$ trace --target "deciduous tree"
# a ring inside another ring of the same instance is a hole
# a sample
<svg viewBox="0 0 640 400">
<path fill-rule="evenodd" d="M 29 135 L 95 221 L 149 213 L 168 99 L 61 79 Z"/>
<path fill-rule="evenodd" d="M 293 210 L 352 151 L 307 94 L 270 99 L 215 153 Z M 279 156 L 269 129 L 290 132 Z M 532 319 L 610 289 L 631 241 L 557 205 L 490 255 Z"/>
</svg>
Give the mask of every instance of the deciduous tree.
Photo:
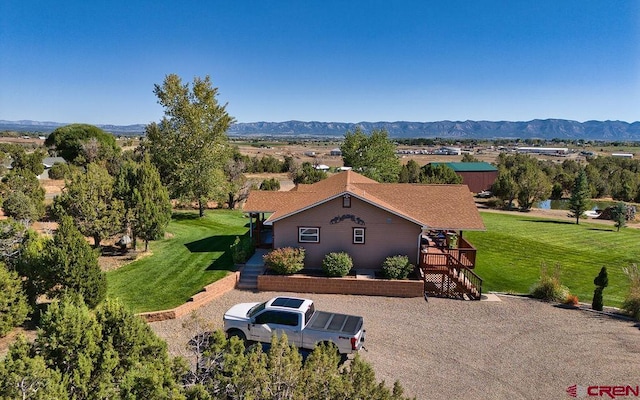
<svg viewBox="0 0 640 400">
<path fill-rule="evenodd" d="M 388 134 L 385 130 L 375 130 L 369 135 L 365 134 L 358 126 L 354 132 L 347 131 L 341 148 L 344 165 L 352 168 L 356 171 L 370 178 L 380 182 L 396 182 L 401 168 L 400 162 L 396 154 L 394 143 L 389 139 Z"/>
<path fill-rule="evenodd" d="M 223 169 L 231 154 L 226 132 L 234 119 L 226 112 L 226 105 L 220 105 L 217 100 L 218 89 L 213 87 L 210 78 L 194 78 L 192 85 L 182 83 L 181 78 L 174 74 L 166 75 L 163 85 L 155 85 L 154 92 L 158 98 L 158 102 L 164 109 L 164 117 L 158 124 L 152 123 L 146 127 L 147 145 L 153 162 L 160 172 L 163 183 L 168 187 L 171 197 L 197 202 L 199 206 L 200 216 L 204 216 L 204 209 L 208 200 L 219 198 L 223 191 L 225 179 Z"/>
</svg>

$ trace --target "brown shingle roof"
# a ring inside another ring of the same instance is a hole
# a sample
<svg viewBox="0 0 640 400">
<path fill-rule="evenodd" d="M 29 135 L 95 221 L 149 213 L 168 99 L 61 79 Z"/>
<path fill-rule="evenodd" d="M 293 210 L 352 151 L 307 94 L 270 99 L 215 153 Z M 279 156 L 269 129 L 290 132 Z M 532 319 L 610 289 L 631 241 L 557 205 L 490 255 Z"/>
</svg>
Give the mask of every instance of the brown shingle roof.
<svg viewBox="0 0 640 400">
<path fill-rule="evenodd" d="M 423 226 L 434 229 L 473 230 L 484 230 L 485 228 L 472 196 L 466 185 L 382 184 L 354 172 L 346 171 L 332 176 L 313 185 L 298 185 L 297 190 L 286 192 L 252 191 L 244 206 L 244 212 L 273 212 L 268 220 L 275 221 L 322 203 L 344 193 L 348 193 L 354 196 Z"/>
</svg>

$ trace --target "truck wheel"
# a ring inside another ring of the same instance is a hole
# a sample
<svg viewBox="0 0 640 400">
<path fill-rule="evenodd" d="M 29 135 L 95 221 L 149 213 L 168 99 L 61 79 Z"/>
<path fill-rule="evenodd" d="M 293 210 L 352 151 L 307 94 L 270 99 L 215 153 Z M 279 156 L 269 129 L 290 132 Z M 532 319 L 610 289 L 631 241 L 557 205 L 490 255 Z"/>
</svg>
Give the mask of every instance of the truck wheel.
<svg viewBox="0 0 640 400">
<path fill-rule="evenodd" d="M 227 336 L 230 340 L 232 337 L 236 337 L 246 344 L 247 343 L 247 339 L 245 334 L 241 331 L 237 329 L 232 329 L 227 332 Z"/>
</svg>

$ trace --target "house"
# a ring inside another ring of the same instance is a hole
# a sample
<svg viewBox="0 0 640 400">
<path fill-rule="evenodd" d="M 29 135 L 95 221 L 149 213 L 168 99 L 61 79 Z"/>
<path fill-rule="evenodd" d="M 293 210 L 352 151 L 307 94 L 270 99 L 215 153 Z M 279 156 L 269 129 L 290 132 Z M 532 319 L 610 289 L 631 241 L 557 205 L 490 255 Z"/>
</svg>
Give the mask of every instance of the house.
<svg viewBox="0 0 640 400">
<path fill-rule="evenodd" d="M 330 156 L 342 156 L 342 152 L 340 148 L 335 148 L 331 150 L 330 151 Z"/>
<path fill-rule="evenodd" d="M 435 166 L 443 164 L 454 170 L 456 174 L 462 177 L 462 183 L 468 186 L 470 191 L 474 193 L 479 193 L 486 190 L 489 190 L 497 178 L 498 174 L 498 169 L 494 166 L 485 162 L 453 162 L 441 163 L 435 162 L 430 164 Z"/>
<path fill-rule="evenodd" d="M 353 171 L 344 171 L 312 185 L 299 185 L 287 192 L 251 191 L 243 209 L 250 217 L 250 232 L 259 245 L 276 248 L 287 247 L 305 247 L 305 269 L 320 269 L 323 258 L 328 253 L 345 251 L 352 257 L 355 269 L 372 273 L 379 269 L 387 256 L 406 255 L 413 264 L 419 266 L 425 281 L 425 291 L 464 293 L 472 297 L 480 295 L 481 280 L 471 270 L 475 265 L 475 248 L 463 238 L 463 231 L 485 229 L 471 193 L 466 185 L 434 185 L 379 183 Z"/>
</svg>

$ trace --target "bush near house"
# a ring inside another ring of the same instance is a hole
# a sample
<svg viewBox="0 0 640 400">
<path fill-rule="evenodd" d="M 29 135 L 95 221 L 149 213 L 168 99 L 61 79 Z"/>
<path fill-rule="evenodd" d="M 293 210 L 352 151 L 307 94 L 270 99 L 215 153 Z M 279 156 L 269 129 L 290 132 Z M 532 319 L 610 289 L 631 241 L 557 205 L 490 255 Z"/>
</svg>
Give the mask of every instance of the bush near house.
<svg viewBox="0 0 640 400">
<path fill-rule="evenodd" d="M 250 237 L 246 236 L 241 236 L 243 237 L 236 236 L 234 243 L 230 246 L 232 253 L 232 257 L 234 264 L 242 264 L 246 262 L 255 252 L 255 248 Z"/>
<path fill-rule="evenodd" d="M 415 268 L 413 264 L 409 263 L 409 260 L 407 256 L 398 255 L 394 256 L 387 257 L 383 263 L 382 267 L 382 271 L 384 276 L 389 279 L 406 279 L 409 275 Z"/>
<path fill-rule="evenodd" d="M 344 252 L 334 252 L 326 255 L 323 260 L 322 265 L 322 269 L 328 276 L 333 277 L 344 277 L 349 273 L 353 266 L 353 262 L 351 258 L 348 253 Z"/>
<path fill-rule="evenodd" d="M 293 274 L 303 269 L 304 265 L 305 248 L 282 247 L 274 250 L 264 256 L 264 261 L 266 266 L 277 274 L 286 275 Z"/>
</svg>

